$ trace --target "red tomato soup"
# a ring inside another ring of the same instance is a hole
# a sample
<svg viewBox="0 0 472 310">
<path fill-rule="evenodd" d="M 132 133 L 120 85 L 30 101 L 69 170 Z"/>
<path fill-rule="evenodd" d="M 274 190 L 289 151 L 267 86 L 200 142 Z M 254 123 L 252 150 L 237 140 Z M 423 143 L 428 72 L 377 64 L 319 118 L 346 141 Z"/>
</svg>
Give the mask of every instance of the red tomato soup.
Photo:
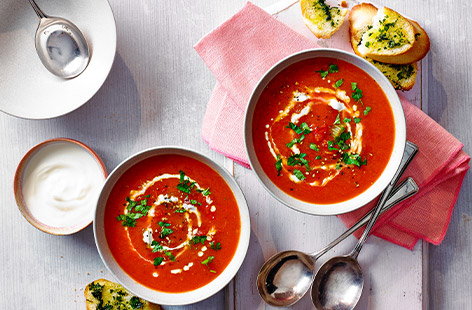
<svg viewBox="0 0 472 310">
<path fill-rule="evenodd" d="M 253 141 L 256 154 L 263 169 L 269 178 L 282 190 L 293 197 L 310 203 L 327 204 L 342 202 L 362 193 L 378 179 L 386 166 L 392 153 L 395 136 L 395 129 L 393 113 L 387 97 L 379 85 L 366 72 L 351 64 L 340 60 L 328 58 L 317 58 L 302 61 L 290 66 L 278 74 L 263 91 L 256 106 L 253 119 Z"/>
<path fill-rule="evenodd" d="M 238 244 L 241 226 L 238 205 L 231 189 L 219 174 L 203 163 L 189 157 L 178 155 L 160 155 L 145 160 L 135 165 L 122 175 L 111 192 L 106 205 L 105 216 L 105 231 L 107 242 L 114 257 L 123 270 L 140 283 L 150 288 L 163 292 L 176 293 L 188 291 L 202 287 L 220 275 L 234 256 Z"/>
</svg>

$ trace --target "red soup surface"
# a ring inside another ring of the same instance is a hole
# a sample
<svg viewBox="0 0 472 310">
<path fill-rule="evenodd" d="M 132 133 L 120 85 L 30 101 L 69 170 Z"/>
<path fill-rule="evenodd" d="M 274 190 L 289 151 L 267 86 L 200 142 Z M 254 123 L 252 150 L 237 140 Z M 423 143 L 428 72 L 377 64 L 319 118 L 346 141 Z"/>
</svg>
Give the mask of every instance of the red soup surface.
<svg viewBox="0 0 472 310">
<path fill-rule="evenodd" d="M 395 136 L 393 112 L 385 94 L 375 80 L 362 70 L 347 62 L 330 58 L 316 58 L 302 61 L 290 66 L 278 74 L 263 91 L 256 106 L 253 119 L 253 141 L 256 154 L 263 169 L 272 182 L 289 195 L 309 203 L 326 204 L 342 202 L 362 193 L 377 180 L 385 168 L 392 153 Z"/>
<path fill-rule="evenodd" d="M 159 155 L 142 161 L 131 168 L 121 176 L 111 192 L 107 202 L 105 213 L 105 234 L 112 253 L 118 263 L 133 279 L 146 286 L 159 291 L 174 293 L 189 291 L 202 287 L 222 273 L 234 255 L 238 244 L 241 226 L 238 205 L 231 189 L 218 173 L 205 164 L 189 157 L 178 155 Z"/>
</svg>

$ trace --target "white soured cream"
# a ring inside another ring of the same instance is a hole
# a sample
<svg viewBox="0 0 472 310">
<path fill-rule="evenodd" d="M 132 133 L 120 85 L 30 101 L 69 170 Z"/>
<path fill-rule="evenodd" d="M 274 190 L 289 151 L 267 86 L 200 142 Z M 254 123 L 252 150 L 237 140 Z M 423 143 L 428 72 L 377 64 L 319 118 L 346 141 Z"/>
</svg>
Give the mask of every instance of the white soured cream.
<svg viewBox="0 0 472 310">
<path fill-rule="evenodd" d="M 77 144 L 59 141 L 46 145 L 34 154 L 28 163 L 23 176 L 23 198 L 32 216 L 44 224 L 54 227 L 67 227 L 89 222 L 93 219 L 93 215 L 99 194 L 105 179 L 101 166 L 89 152 Z"/>
</svg>

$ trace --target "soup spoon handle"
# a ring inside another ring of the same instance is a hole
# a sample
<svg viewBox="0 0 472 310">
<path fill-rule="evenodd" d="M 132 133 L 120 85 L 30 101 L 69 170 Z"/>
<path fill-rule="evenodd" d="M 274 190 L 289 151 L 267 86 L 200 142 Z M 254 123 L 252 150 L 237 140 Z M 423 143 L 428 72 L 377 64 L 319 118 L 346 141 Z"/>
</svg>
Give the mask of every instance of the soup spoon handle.
<svg viewBox="0 0 472 310">
<path fill-rule="evenodd" d="M 349 256 L 356 259 L 360 252 L 370 232 L 378 218 L 381 212 L 383 207 L 386 203 L 389 196 L 392 191 L 395 184 L 418 151 L 418 147 L 414 144 L 407 141 L 402 159 L 399 167 L 394 176 L 390 182 L 387 187 L 383 192 L 378 202 L 376 207 L 374 209 L 373 214 L 366 227 L 361 237 Z"/>
<path fill-rule="evenodd" d="M 399 185 L 393 189 L 392 193 L 387 201 L 385 206 L 381 209 L 381 214 L 387 211 L 399 203 L 411 197 L 418 192 L 419 188 L 413 178 L 409 177 Z M 330 250 L 335 246 L 345 239 L 367 223 L 371 218 L 374 210 L 372 210 L 367 213 L 357 222 L 337 238 L 330 243 L 324 248 L 316 253 L 312 254 L 312 257 L 316 260 Z"/>
<path fill-rule="evenodd" d="M 39 7 L 34 0 L 28 0 L 35 12 L 40 19 L 49 17 L 39 8 Z"/>
</svg>

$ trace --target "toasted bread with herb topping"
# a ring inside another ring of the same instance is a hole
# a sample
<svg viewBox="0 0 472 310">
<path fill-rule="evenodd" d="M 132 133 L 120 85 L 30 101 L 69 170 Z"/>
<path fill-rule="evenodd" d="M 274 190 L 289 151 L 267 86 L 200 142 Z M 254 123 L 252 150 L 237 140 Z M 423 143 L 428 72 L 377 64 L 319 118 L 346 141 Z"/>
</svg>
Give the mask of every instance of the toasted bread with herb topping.
<svg viewBox="0 0 472 310">
<path fill-rule="evenodd" d="M 430 41 L 428 35 L 420 25 L 416 22 L 405 18 L 396 12 L 387 8 L 383 8 L 379 10 L 371 4 L 363 3 L 352 8 L 349 18 L 350 26 L 351 44 L 356 54 L 365 57 L 369 57 L 377 61 L 393 64 L 409 64 L 417 61 L 425 57 L 430 48 Z"/>
<path fill-rule="evenodd" d="M 377 61 L 368 57 L 363 57 L 377 67 L 391 82 L 395 89 L 402 90 L 409 90 L 415 85 L 417 74 L 417 64 L 415 63 L 402 65 L 396 64 L 390 64 Z M 358 47 L 363 35 L 368 29 L 372 22 L 373 17 L 377 14 L 377 8 L 371 4 L 363 3 L 354 7 L 351 12 L 349 17 L 350 25 L 350 37 L 351 45 L 355 53 L 362 56 L 358 51 Z"/>
<path fill-rule="evenodd" d="M 303 18 L 306 25 L 316 37 L 326 39 L 331 37 L 342 25 L 348 12 L 348 9 L 339 7 L 332 7 L 326 4 L 324 0 L 301 0 L 300 4 Z"/>
<path fill-rule="evenodd" d="M 100 279 L 94 281 L 86 286 L 84 293 L 86 300 L 86 310 L 132 310 L 136 309 L 147 310 L 159 310 L 163 309 L 159 305 L 153 304 L 130 294 L 125 288 L 118 284 L 104 279 Z"/>
</svg>

